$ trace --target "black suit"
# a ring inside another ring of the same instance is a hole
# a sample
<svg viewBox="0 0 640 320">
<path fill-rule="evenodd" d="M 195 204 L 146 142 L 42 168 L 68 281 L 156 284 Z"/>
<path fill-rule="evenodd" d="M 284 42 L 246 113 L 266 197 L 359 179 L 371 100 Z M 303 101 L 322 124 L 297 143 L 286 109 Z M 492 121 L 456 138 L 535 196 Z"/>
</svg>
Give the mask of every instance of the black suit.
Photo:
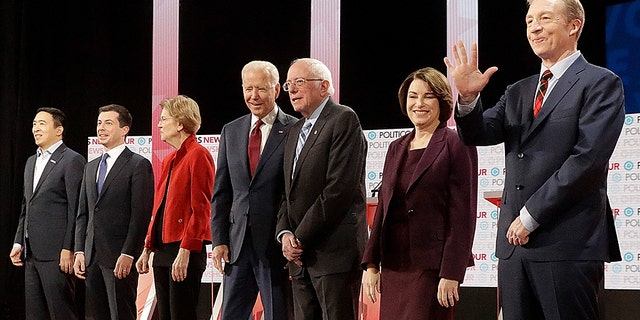
<svg viewBox="0 0 640 320">
<path fill-rule="evenodd" d="M 251 125 L 250 113 L 223 126 L 220 141 L 213 199 L 211 224 L 213 241 L 213 246 L 224 245 L 229 246 L 229 263 L 225 265 L 222 319 L 248 319 L 259 290 L 265 313 L 265 319 L 287 319 L 285 286 L 287 286 L 286 260 L 283 256 L 279 245 L 274 238 L 276 219 L 284 188 L 283 167 L 284 143 L 289 128 L 297 119 L 279 110 L 260 157 L 253 180 L 250 175 L 247 152 L 249 130 Z"/>
<path fill-rule="evenodd" d="M 87 315 L 97 319 L 136 319 L 137 315 L 136 299 L 137 295 L 138 274 L 134 265 L 142 249 L 147 228 L 151 215 L 154 191 L 154 179 L 151 163 L 144 157 L 131 151 L 126 146 L 114 163 L 105 179 L 101 193 L 97 194 L 96 179 L 100 158 L 95 159 L 86 165 L 81 189 L 75 236 L 75 251 L 84 253 L 86 269 L 86 289 Z M 122 279 L 115 278 L 114 268 L 121 253 L 134 257 L 129 276 Z"/>
<path fill-rule="evenodd" d="M 357 116 L 351 108 L 335 103 L 330 97 L 311 130 L 300 154 L 292 177 L 293 164 L 298 136 L 306 119 L 301 119 L 292 127 L 286 141 L 284 156 L 285 197 L 278 215 L 277 235 L 286 230 L 291 231 L 304 246 L 304 252 L 301 257 L 303 268 L 292 262 L 287 263 L 292 280 L 296 319 L 319 319 L 323 312 L 330 319 L 357 319 L 358 299 L 362 273 L 359 266 L 367 237 L 366 212 L 366 193 L 364 185 L 365 162 L 367 145 Z"/>
<path fill-rule="evenodd" d="M 59 266 L 61 250 L 66 249 L 73 252 L 75 220 L 78 203 L 78 197 L 84 166 L 86 162 L 84 157 L 62 144 L 51 155 L 34 190 L 33 183 L 36 155 L 32 155 L 26 162 L 24 174 L 24 190 L 22 208 L 14 242 L 23 245 L 23 258 L 25 264 L 26 319 L 46 319 L 50 317 L 58 319 L 77 319 L 77 312 L 74 300 L 75 290 L 75 275 L 62 273 Z"/>
</svg>

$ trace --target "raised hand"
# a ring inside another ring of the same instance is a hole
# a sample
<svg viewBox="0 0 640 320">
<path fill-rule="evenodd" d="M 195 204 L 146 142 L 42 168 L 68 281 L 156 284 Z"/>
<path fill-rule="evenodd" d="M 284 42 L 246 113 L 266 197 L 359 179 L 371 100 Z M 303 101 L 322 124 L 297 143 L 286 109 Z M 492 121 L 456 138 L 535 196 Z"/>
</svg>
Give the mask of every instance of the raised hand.
<svg viewBox="0 0 640 320">
<path fill-rule="evenodd" d="M 478 69 L 478 53 L 477 44 L 473 43 L 471 47 L 471 58 L 469 59 L 464 45 L 462 41 L 458 39 L 458 42 L 452 46 L 452 54 L 455 64 L 450 61 L 448 57 L 444 57 L 444 62 L 447 67 L 460 96 L 459 104 L 469 104 L 473 101 L 487 84 L 490 78 L 498 69 L 494 66 L 489 68 L 483 73 Z"/>
</svg>

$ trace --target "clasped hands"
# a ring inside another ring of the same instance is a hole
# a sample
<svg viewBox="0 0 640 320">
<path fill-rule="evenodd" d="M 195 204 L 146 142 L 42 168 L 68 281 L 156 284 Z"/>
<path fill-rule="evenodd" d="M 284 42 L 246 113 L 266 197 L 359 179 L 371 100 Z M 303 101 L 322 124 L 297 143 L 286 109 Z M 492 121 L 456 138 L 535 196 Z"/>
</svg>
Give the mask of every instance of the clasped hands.
<svg viewBox="0 0 640 320">
<path fill-rule="evenodd" d="M 303 265 L 302 260 L 300 259 L 304 249 L 302 243 L 296 238 L 294 234 L 290 232 L 286 232 L 281 236 L 282 248 L 283 256 L 289 261 L 293 262 L 300 267 Z"/>
</svg>

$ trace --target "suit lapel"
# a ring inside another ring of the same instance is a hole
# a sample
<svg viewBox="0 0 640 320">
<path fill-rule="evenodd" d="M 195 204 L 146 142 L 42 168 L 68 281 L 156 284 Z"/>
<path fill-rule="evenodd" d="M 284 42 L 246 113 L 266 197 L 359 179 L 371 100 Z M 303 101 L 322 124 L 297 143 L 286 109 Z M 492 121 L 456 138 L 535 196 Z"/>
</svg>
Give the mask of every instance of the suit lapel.
<svg viewBox="0 0 640 320">
<path fill-rule="evenodd" d="M 260 156 L 259 161 L 257 165 L 255 175 L 257 176 L 259 172 L 267 161 L 284 141 L 287 133 L 288 126 L 284 124 L 286 118 L 282 112 L 283 111 L 278 111 L 276 119 L 270 131 L 269 136 L 264 147 Z"/>
<path fill-rule="evenodd" d="M 526 135 L 523 135 L 522 144 L 526 143 L 539 126 L 541 126 L 557 106 L 564 96 L 568 94 L 572 87 L 576 84 L 579 79 L 578 74 L 586 68 L 586 61 L 581 55 L 566 71 L 558 81 L 553 89 L 546 98 L 538 115 L 533 121 L 531 126 L 527 132 L 526 130 Z"/>
<path fill-rule="evenodd" d="M 25 167 L 25 172 L 26 170 L 28 176 L 25 182 L 25 192 L 26 190 L 28 197 L 26 198 L 30 199 L 34 192 L 33 180 L 35 171 L 35 162 L 37 158 L 37 155 L 32 155 L 27 161 Z"/>
<path fill-rule="evenodd" d="M 97 182 L 96 184 L 97 179 L 100 160 L 101 158 L 99 157 L 89 162 L 86 166 L 86 174 L 87 180 L 86 184 L 87 192 L 91 194 L 93 200 L 98 199 L 97 188 Z"/>
<path fill-rule="evenodd" d="M 115 179 L 114 177 L 118 175 L 120 171 L 124 168 L 131 158 L 133 154 L 126 146 L 123 151 L 118 157 L 114 163 L 112 168 L 110 169 L 105 178 L 101 194 L 103 194 L 108 188 L 111 182 Z M 97 188 L 95 188 L 97 192 Z M 99 200 L 100 194 L 98 198 Z"/>
<path fill-rule="evenodd" d="M 59 163 L 63 157 L 63 154 L 66 149 L 66 145 L 62 144 L 53 152 L 51 156 L 47 162 L 34 191 L 34 194 L 37 193 L 42 184 L 53 169 L 57 163 Z"/>
<path fill-rule="evenodd" d="M 445 127 L 440 127 L 436 129 L 427 146 L 423 151 L 423 153 L 415 169 L 408 187 L 407 192 L 412 189 L 418 180 L 431 166 L 442 151 L 445 145 L 444 135 Z"/>
<path fill-rule="evenodd" d="M 312 148 L 326 123 L 332 109 L 332 104 L 331 99 L 327 103 L 315 123 L 310 130 L 304 145 L 301 151 L 296 163 L 296 167 L 294 175 L 294 181 L 298 175 L 300 166 L 304 162 L 309 151 Z M 294 147 L 294 158 L 295 156 L 295 145 Z M 301 128 L 297 130 L 299 134 Z M 304 122 L 303 118 L 301 126 Z M 297 142 L 297 134 L 296 136 L 296 144 Z"/>
<path fill-rule="evenodd" d="M 249 160 L 248 157 L 248 151 L 249 135 L 251 128 L 251 114 L 248 114 L 241 123 L 242 124 L 235 129 L 239 130 L 229 139 L 233 144 L 237 143 L 238 145 L 243 146 L 243 152 L 239 156 L 245 172 L 246 176 L 249 181 L 251 180 Z"/>
</svg>

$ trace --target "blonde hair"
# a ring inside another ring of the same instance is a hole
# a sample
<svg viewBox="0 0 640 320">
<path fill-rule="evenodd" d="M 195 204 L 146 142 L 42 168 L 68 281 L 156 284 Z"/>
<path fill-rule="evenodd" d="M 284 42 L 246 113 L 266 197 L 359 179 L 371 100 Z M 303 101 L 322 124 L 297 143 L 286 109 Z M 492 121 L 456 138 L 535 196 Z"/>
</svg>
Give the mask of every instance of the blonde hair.
<svg viewBox="0 0 640 320">
<path fill-rule="evenodd" d="M 201 118 L 198 104 L 192 99 L 184 95 L 179 95 L 172 98 L 167 98 L 160 103 L 161 107 L 169 112 L 169 115 L 182 125 L 186 133 L 193 134 L 197 133 L 201 125 Z"/>
</svg>

